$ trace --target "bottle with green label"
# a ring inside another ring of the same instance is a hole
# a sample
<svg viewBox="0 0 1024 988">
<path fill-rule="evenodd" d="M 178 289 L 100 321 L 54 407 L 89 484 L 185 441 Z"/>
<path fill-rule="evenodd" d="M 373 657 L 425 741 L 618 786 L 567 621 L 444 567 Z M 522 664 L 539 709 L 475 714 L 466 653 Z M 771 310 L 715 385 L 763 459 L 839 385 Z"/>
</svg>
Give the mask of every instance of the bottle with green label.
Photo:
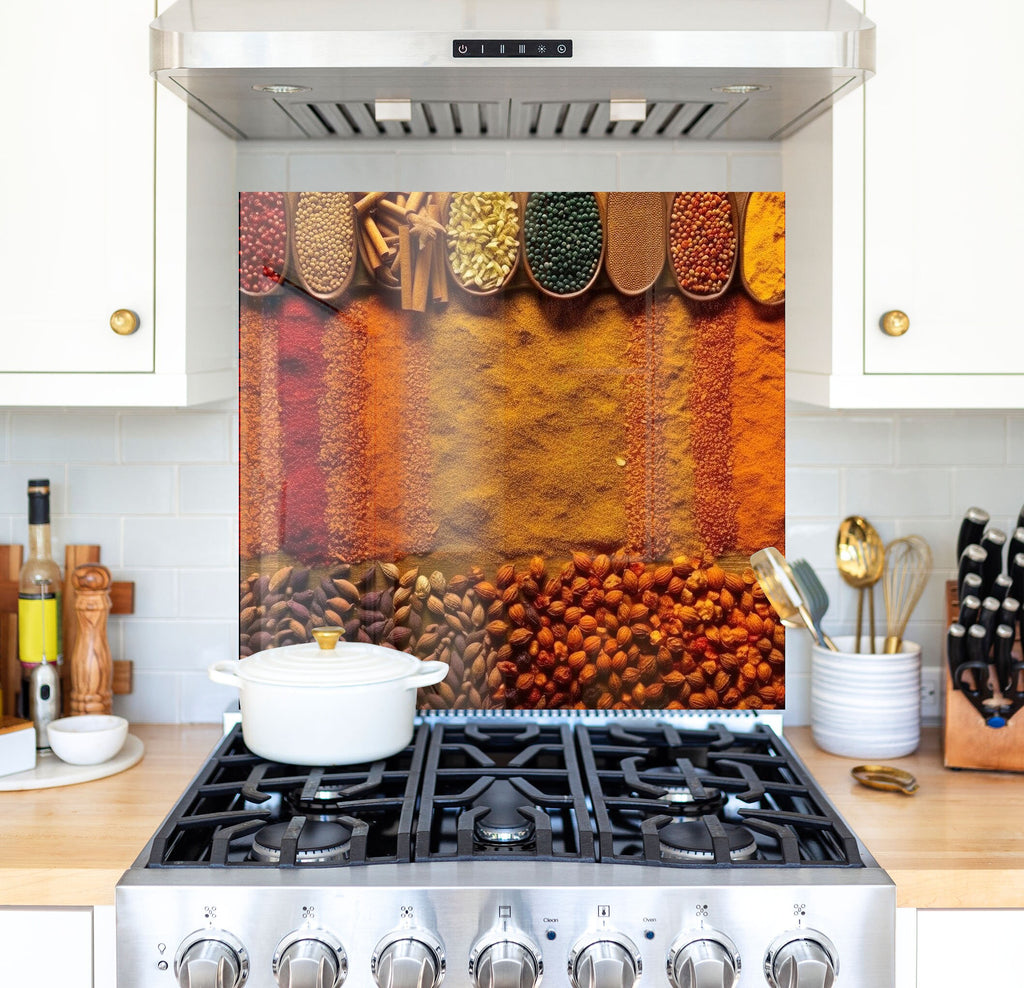
<svg viewBox="0 0 1024 988">
<path fill-rule="evenodd" d="M 61 648 L 60 610 L 62 583 L 60 570 L 52 555 L 50 525 L 50 487 L 48 478 L 28 481 L 28 555 L 19 573 L 18 625 L 19 637 L 19 656 L 23 676 L 22 708 L 28 701 L 28 681 L 33 668 L 43 662 L 58 663 L 62 660 Z"/>
</svg>

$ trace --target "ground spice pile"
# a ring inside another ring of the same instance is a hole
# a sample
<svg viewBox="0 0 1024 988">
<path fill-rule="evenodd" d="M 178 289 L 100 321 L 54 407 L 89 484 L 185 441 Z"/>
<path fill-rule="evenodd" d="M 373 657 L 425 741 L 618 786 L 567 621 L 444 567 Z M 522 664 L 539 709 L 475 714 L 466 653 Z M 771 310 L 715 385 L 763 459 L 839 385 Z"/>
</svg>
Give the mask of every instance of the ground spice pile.
<svg viewBox="0 0 1024 988">
<path fill-rule="evenodd" d="M 743 273 L 746 283 L 756 300 L 766 303 L 772 303 L 783 297 L 785 292 L 785 194 L 780 192 L 754 192 L 748 198 L 744 220 L 742 256 Z"/>
</svg>

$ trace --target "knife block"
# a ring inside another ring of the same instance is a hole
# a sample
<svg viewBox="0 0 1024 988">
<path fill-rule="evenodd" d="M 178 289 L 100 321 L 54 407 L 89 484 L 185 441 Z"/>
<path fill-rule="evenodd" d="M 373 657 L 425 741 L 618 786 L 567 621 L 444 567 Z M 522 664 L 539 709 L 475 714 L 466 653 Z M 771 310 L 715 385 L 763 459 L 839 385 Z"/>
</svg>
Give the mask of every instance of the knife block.
<svg viewBox="0 0 1024 988">
<path fill-rule="evenodd" d="M 944 765 L 948 768 L 999 770 L 1024 772 L 1024 707 L 1019 711 L 1001 728 L 989 728 L 976 709 L 962 692 L 954 688 L 947 658 L 944 651 L 942 666 L 945 686 L 944 749 Z M 947 626 L 955 621 L 959 611 L 956 581 L 948 581 L 946 586 L 947 608 Z M 1021 645 L 1019 637 L 1014 647 L 1014 654 L 1019 657 Z"/>
</svg>

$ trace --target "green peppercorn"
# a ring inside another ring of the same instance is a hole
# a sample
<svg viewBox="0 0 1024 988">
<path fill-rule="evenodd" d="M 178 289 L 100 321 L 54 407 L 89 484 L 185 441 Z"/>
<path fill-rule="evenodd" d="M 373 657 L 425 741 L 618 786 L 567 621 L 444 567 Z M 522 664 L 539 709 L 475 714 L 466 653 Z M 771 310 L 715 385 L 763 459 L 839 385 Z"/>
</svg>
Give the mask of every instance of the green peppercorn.
<svg viewBox="0 0 1024 988">
<path fill-rule="evenodd" d="M 528 197 L 524 218 L 524 237 L 526 258 L 537 283 L 553 294 L 567 295 L 579 292 L 591 282 L 600 260 L 603 242 L 603 235 L 596 198 L 592 193 L 559 192 L 555 193 L 533 193 Z"/>
</svg>

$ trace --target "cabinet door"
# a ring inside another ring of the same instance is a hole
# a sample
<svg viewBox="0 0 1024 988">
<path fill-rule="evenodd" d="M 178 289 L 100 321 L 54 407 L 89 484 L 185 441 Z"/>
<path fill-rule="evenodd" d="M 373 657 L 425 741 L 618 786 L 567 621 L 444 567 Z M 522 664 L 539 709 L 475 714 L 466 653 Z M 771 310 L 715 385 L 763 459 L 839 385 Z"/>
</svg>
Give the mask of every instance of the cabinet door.
<svg viewBox="0 0 1024 988">
<path fill-rule="evenodd" d="M 17 4 L 10 8 L 0 40 L 0 64 L 17 92 L 7 103 L 0 166 L 4 193 L 0 264 L 5 288 L 0 317 L 0 371 L 54 372 L 153 371 L 153 320 L 154 84 L 148 75 L 147 27 L 155 5 L 137 0 L 97 0 L 93 3 Z M 132 336 L 119 336 L 110 329 L 110 315 L 121 308 L 138 314 L 141 326 Z"/>
<path fill-rule="evenodd" d="M 30 985 L 34 988 L 93 988 L 93 932 L 91 908 L 0 908 L 0 955 L 3 959 L 3 984 L 8 985 Z"/>
<path fill-rule="evenodd" d="M 1024 201 L 1018 182 L 1024 168 L 1023 113 L 1019 95 L 1019 39 L 1024 30 L 1024 5 L 982 0 L 966 5 L 950 0 L 870 0 L 865 9 L 877 25 L 877 74 L 865 86 L 865 369 L 866 373 L 1024 374 L 1024 348 L 1020 344 L 1018 308 L 1024 268 Z M 896 339 L 878 329 L 881 315 L 894 308 L 910 315 L 910 331 Z M 958 405 L 957 395 L 951 393 L 949 405 Z"/>
<path fill-rule="evenodd" d="M 1024 980 L 1015 956 L 1024 930 L 1024 910 L 929 910 L 917 910 L 917 985 L 921 988 L 939 988 L 980 984 L 1019 986 Z M 999 945 L 996 951 L 986 956 L 985 946 Z"/>
</svg>

